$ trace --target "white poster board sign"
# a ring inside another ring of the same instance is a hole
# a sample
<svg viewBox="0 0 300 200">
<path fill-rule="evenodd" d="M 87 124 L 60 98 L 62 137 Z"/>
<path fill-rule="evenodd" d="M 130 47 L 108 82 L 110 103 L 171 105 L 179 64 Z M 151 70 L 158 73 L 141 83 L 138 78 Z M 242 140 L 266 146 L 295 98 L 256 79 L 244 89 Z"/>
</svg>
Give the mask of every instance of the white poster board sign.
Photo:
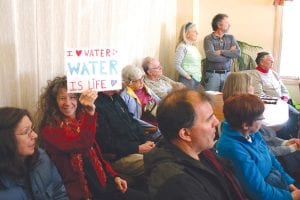
<svg viewBox="0 0 300 200">
<path fill-rule="evenodd" d="M 67 76 L 67 84 L 68 93 L 80 93 L 85 90 L 90 89 L 97 91 L 101 91 L 114 90 L 121 89 L 122 85 L 121 68 L 118 56 L 118 50 L 111 48 L 70 48 L 65 50 L 65 68 Z"/>
</svg>

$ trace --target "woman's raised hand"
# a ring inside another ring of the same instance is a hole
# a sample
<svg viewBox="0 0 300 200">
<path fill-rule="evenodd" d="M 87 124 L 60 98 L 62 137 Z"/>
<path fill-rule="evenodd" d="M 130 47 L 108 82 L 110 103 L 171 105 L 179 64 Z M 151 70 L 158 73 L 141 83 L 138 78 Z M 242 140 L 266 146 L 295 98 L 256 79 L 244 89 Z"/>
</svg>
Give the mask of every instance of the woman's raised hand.
<svg viewBox="0 0 300 200">
<path fill-rule="evenodd" d="M 87 113 L 88 112 L 90 115 L 94 115 L 95 110 L 95 106 L 94 103 L 96 99 L 98 96 L 98 95 L 97 91 L 94 91 L 89 89 L 89 90 L 84 91 L 80 96 L 79 101 L 85 108 Z"/>
</svg>

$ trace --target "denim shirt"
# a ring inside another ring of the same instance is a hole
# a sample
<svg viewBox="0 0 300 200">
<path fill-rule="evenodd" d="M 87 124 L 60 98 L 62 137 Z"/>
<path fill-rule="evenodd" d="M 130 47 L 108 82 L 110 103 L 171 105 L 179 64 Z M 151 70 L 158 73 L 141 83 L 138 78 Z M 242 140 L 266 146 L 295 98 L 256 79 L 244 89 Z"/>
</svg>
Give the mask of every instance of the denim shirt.
<svg viewBox="0 0 300 200">
<path fill-rule="evenodd" d="M 67 200 L 69 199 L 66 192 L 63 182 L 56 168 L 53 163 L 49 158 L 45 151 L 39 148 L 39 161 L 37 165 L 33 171 L 30 175 L 32 186 L 33 195 L 35 200 Z M 0 177 L 1 188 L 0 191 L 0 199 L 6 200 L 24 200 L 31 199 L 28 189 L 25 186 L 23 182 L 15 180 L 10 177 L 2 175 Z"/>
<path fill-rule="evenodd" d="M 213 33 L 205 37 L 204 42 L 204 48 L 207 60 L 207 63 L 206 70 L 225 70 L 230 71 L 230 68 L 232 64 L 232 59 L 240 56 L 240 48 L 238 44 L 233 35 L 228 34 L 224 34 L 222 38 L 215 36 Z M 221 50 L 221 55 L 219 55 L 215 53 L 217 50 Z M 237 46 L 235 50 L 231 50 L 229 49 L 233 46 Z"/>
</svg>

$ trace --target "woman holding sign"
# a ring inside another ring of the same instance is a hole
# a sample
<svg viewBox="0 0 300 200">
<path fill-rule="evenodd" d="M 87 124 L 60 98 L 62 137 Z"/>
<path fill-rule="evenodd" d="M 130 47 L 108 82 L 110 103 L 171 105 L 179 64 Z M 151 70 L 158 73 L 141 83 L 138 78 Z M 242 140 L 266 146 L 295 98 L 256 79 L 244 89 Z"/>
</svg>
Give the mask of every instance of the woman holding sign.
<svg viewBox="0 0 300 200">
<path fill-rule="evenodd" d="M 139 193 L 128 189 L 126 181 L 119 177 L 108 162 L 104 160 L 100 149 L 98 145 L 95 141 L 96 123 L 97 114 L 95 112 L 94 102 L 97 97 L 97 92 L 89 90 L 85 91 L 81 95 L 73 93 L 67 93 L 67 81 L 65 76 L 63 77 L 57 77 L 53 80 L 48 82 L 48 85 L 40 98 L 38 111 L 37 115 L 39 120 L 38 127 L 40 131 L 45 148 L 56 165 L 64 181 L 65 186 L 70 199 L 122 199 L 126 198 L 135 199 L 135 197 L 128 197 L 132 195 L 139 195 Z M 136 197 L 136 199 L 140 199 L 144 197 Z"/>
</svg>

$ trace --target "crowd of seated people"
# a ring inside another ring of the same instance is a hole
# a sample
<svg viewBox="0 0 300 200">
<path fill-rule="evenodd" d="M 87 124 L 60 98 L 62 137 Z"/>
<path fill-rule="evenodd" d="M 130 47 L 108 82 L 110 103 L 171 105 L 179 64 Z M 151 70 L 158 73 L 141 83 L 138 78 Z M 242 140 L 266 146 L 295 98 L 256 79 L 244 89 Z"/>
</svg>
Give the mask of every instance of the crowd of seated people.
<svg viewBox="0 0 300 200">
<path fill-rule="evenodd" d="M 300 140 L 289 136 L 298 136 L 299 128 L 297 124 L 300 113 L 289 105 L 289 120 L 286 126 L 277 133 L 269 127 L 262 125 L 264 105 L 258 96 L 266 95 L 280 98 L 290 103 L 289 95 L 278 74 L 272 70 L 273 58 L 269 52 L 260 52 L 256 57 L 257 66 L 255 73 L 229 72 L 232 59 L 240 54 L 240 49 L 233 36 L 226 34 L 229 28 L 228 15 L 219 14 L 214 17 L 212 24 L 214 32 L 206 37 L 205 42 L 206 53 L 210 58 L 210 66 L 205 72 L 207 81 L 201 81 L 201 56 L 195 44 L 198 38 L 198 34 L 195 23 L 188 22 L 182 26 L 175 54 L 175 68 L 179 74 L 179 83 L 162 74 L 163 69 L 158 59 L 148 56 L 144 58 L 141 66 L 127 65 L 122 70 L 123 89 L 97 92 L 89 89 L 81 93 L 67 93 L 67 76 L 53 78 L 48 84 L 39 98 L 35 122 L 38 134 L 32 128 L 32 120 L 27 110 L 7 107 L 0 108 L 0 199 L 108 199 L 112 200 L 125 199 L 131 200 L 140 199 L 166 200 L 221 199 L 235 200 L 250 199 L 300 199 L 300 165 Z M 224 112 L 225 118 L 221 125 L 221 135 L 216 143 L 216 132 L 219 121 L 214 114 L 212 98 L 202 89 L 223 88 Z M 42 148 L 39 148 L 37 138 L 39 133 Z M 206 87 L 200 86 L 200 82 L 207 83 Z M 149 135 L 147 130 L 153 130 L 153 134 Z"/>
</svg>

